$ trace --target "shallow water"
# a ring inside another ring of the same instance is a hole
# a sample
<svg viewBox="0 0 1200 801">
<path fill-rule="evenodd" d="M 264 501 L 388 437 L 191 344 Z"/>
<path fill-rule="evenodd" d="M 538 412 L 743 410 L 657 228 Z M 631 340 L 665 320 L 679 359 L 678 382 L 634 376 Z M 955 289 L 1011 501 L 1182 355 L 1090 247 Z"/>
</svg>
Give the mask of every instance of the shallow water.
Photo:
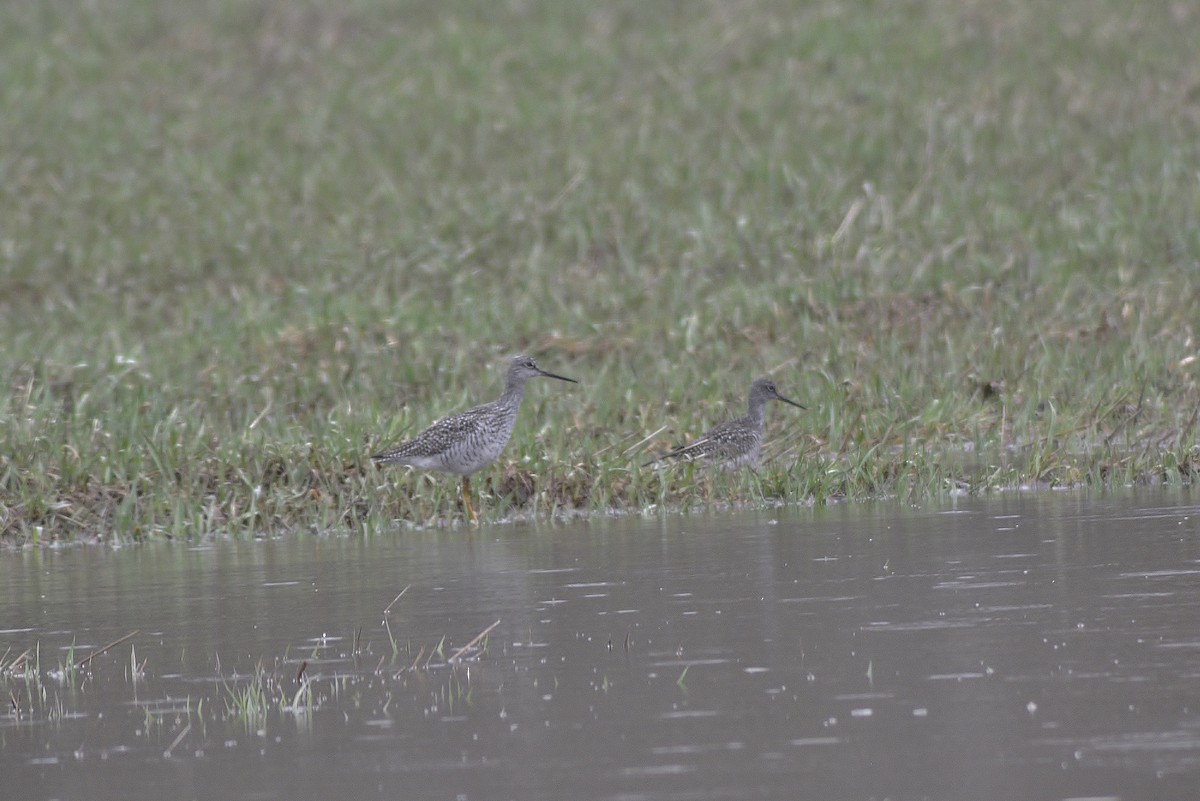
<svg viewBox="0 0 1200 801">
<path fill-rule="evenodd" d="M 294 537 L 276 541 L 32 551 L 0 556 L 0 665 L 31 649 L 25 669 L 1 679 L 0 780 L 4 798 L 49 798 L 768 799 L 936 799 L 1196 799 L 1200 785 L 1200 505 L 1184 493 L 1000 495 L 937 509 L 874 503 L 726 516 L 694 516 L 438 532 L 382 532 L 369 539 Z M 140 632 L 73 674 L 57 669 L 135 630 Z M 255 684 L 266 687 L 265 711 L 257 715 L 234 700 Z M 497 619 L 491 636 L 450 665 L 447 659 Z"/>
</svg>

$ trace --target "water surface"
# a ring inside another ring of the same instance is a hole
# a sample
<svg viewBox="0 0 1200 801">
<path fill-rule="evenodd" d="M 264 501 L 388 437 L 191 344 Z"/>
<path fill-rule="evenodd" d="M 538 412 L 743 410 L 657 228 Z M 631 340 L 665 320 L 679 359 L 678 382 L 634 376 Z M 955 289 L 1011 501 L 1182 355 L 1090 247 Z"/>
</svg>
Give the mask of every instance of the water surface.
<svg viewBox="0 0 1200 801">
<path fill-rule="evenodd" d="M 1186 492 L 1125 494 L 1003 494 L 944 507 L 912 508 L 895 503 L 436 532 L 386 531 L 366 539 L 298 536 L 272 541 L 30 551 L 0 555 L 0 665 L 31 653 L 0 685 L 7 706 L 0 720 L 0 773 L 5 798 L 144 798 L 675 799 L 1194 799 L 1200 786 L 1200 508 Z M 58 669 L 135 630 L 134 636 L 75 671 Z M 264 687 L 263 709 L 253 712 L 238 701 L 255 686 Z M 451 664 L 449 658 L 498 619 L 491 634 Z"/>
</svg>

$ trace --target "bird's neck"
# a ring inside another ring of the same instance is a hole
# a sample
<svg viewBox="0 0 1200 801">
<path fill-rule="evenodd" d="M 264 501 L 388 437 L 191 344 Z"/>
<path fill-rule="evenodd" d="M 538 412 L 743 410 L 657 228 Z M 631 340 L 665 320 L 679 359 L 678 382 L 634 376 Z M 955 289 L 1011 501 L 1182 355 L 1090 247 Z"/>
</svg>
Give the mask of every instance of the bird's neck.
<svg viewBox="0 0 1200 801">
<path fill-rule="evenodd" d="M 760 399 L 754 399 L 749 402 L 747 416 L 745 417 L 757 427 L 762 427 L 764 420 L 764 413 L 766 402 Z"/>
<path fill-rule="evenodd" d="M 525 381 L 517 380 L 507 380 L 504 391 L 498 400 L 503 405 L 516 407 L 519 406 L 523 397 Z"/>
</svg>

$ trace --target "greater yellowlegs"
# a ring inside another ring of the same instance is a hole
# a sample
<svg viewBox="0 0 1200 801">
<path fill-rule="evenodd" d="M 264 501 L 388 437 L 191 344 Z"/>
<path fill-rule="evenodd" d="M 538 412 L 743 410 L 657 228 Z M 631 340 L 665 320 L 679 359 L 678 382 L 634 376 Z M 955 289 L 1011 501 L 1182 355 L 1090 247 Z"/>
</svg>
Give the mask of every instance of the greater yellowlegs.
<svg viewBox="0 0 1200 801">
<path fill-rule="evenodd" d="M 778 400 L 802 409 L 807 407 L 780 395 L 774 382 L 768 378 L 761 378 L 752 382 L 749 393 L 748 410 L 747 415 L 716 425 L 696 441 L 645 462 L 642 466 L 646 466 L 662 460 L 674 458 L 692 460 L 699 459 L 731 469 L 746 466 L 753 468 L 757 462 L 762 441 L 764 416 L 764 407 L 769 400 Z"/>
<path fill-rule="evenodd" d="M 462 495 L 466 512 L 473 522 L 478 520 L 470 500 L 470 476 L 496 459 L 510 439 L 523 396 L 526 380 L 536 376 L 544 376 L 574 383 L 579 383 L 572 379 L 542 370 L 530 356 L 518 355 L 510 360 L 503 393 L 495 400 L 438 420 L 415 438 L 373 455 L 372 460 L 380 466 L 396 464 L 441 471 L 462 476 Z"/>
</svg>

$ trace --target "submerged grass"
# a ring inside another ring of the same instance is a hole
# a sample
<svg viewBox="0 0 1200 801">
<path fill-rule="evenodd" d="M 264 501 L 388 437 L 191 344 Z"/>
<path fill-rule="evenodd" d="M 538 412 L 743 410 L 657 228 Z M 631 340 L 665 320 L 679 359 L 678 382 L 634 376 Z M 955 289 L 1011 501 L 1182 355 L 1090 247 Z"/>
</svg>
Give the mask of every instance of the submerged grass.
<svg viewBox="0 0 1200 801">
<path fill-rule="evenodd" d="M 339 530 L 376 531 L 399 520 L 435 525 L 460 514 L 453 479 L 372 468 L 365 455 L 442 415 L 499 393 L 504 355 L 526 349 L 583 386 L 532 385 L 513 440 L 498 464 L 478 476 L 484 518 L 892 496 L 920 497 L 1003 486 L 1191 482 L 1199 475 L 1200 349 L 1195 327 L 1200 300 L 1200 10 L 1181 2 L 1134 7 L 1114 0 L 755 3 L 414 3 L 132 2 L 90 8 L 18 1 L 0 8 L 0 138 L 0 443 L 0 535 L 11 542 Z M 742 410 L 750 379 L 766 372 L 810 410 L 770 409 L 767 459 L 757 474 L 713 475 L 690 467 L 639 468 L 640 461 Z"/>
<path fill-rule="evenodd" d="M 220 655 L 215 653 L 211 667 L 216 673 L 185 680 L 201 691 L 199 695 L 182 697 L 162 689 L 163 678 L 179 680 L 178 673 L 164 678 L 157 670 L 147 671 L 148 657 L 139 660 L 136 644 L 129 641 L 141 633 L 137 629 L 78 658 L 74 637 L 55 666 L 42 670 L 40 639 L 20 652 L 11 647 L 0 653 L 0 694 L 7 706 L 0 719 L 27 726 L 85 717 L 94 704 L 84 703 L 99 672 L 120 672 L 133 695 L 132 703 L 140 709 L 140 735 L 174 739 L 164 745 L 168 757 L 196 724 L 202 734 L 209 721 L 236 725 L 246 733 L 263 736 L 269 723 L 285 717 L 310 726 L 311 715 L 365 681 L 383 680 L 401 689 L 411 680 L 432 709 L 472 703 L 471 670 L 462 668 L 487 662 L 491 634 L 502 623 L 498 619 L 447 655 L 448 635 L 442 634 L 433 647 L 422 643 L 415 652 L 410 639 L 401 650 L 386 616 L 410 587 L 404 588 L 383 611 L 382 629 L 371 625 L 369 632 L 385 635 L 390 647 L 381 651 L 373 669 L 375 647 L 361 637 L 365 626 L 354 627 L 349 651 L 341 652 L 323 636 L 305 641 L 313 643 L 309 658 L 323 662 L 324 671 L 310 671 L 309 659 L 294 659 L 289 646 L 281 656 L 258 658 L 248 670 L 224 669 Z M 115 655 L 115 648 L 129 642 L 128 659 Z M 204 686 L 211 686 L 214 694 L 205 693 Z"/>
</svg>

